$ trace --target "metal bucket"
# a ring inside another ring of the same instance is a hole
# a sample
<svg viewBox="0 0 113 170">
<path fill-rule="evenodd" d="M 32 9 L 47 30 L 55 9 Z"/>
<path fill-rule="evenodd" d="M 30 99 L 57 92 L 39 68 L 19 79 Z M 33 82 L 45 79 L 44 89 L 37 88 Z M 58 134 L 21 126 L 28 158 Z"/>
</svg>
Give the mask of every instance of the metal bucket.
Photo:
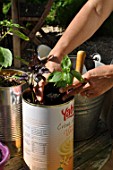
<svg viewBox="0 0 113 170">
<path fill-rule="evenodd" d="M 88 99 L 87 97 L 84 97 L 80 95 L 76 95 L 75 98 L 75 102 L 74 109 L 75 113 L 74 120 L 74 131 L 75 141 L 78 141 L 87 139 L 93 136 L 95 133 L 97 129 L 96 129 L 98 124 L 99 118 L 101 114 L 102 107 L 105 95 L 104 94 L 100 96 L 92 99 Z"/>
<path fill-rule="evenodd" d="M 47 169 L 52 170 L 60 169 L 69 170 L 73 170 L 73 152 L 74 124 L 74 98 L 68 102 L 62 104 L 50 106 L 44 105 L 33 104 L 26 101 L 26 95 L 30 93 L 26 89 L 23 94 L 22 103 L 23 126 L 23 157 L 25 162 L 30 169 L 31 170 Z"/>
<path fill-rule="evenodd" d="M 98 97 L 91 99 L 86 98 L 88 97 L 84 97 L 78 94 L 78 95 L 75 96 L 75 104 L 74 108 L 75 112 L 74 121 L 74 133 L 75 141 L 79 141 L 87 139 L 91 137 L 95 134 L 99 119 L 99 117 L 100 117 L 103 105 L 103 101 L 104 101 L 105 94 L 102 95 Z M 90 60 L 90 64 L 88 60 L 88 64 L 91 65 L 90 68 L 91 69 L 92 69 L 91 66 L 97 67 L 103 65 L 105 65 L 99 61 L 101 61 L 101 57 L 100 55 L 96 56 L 98 55 L 95 56 L 100 57 L 98 61 L 94 61 L 92 60 L 94 63 L 94 65 L 93 65 Z M 75 68 L 76 58 L 76 56 L 72 55 L 70 55 L 70 58 L 73 64 L 73 68 Z M 85 66 L 84 64 L 83 70 L 83 74 L 87 71 Z"/>
<path fill-rule="evenodd" d="M 0 87 L 0 140 L 8 146 L 10 150 L 11 156 L 22 153 L 21 152 L 22 146 L 22 101 L 21 96 L 22 92 L 25 88 L 26 87 L 26 83 L 23 83 L 23 84 L 15 86 L 9 87 Z M 4 75 L 3 74 L 7 75 L 19 74 L 17 73 L 21 74 L 25 73 L 23 71 L 15 70 L 7 69 L 9 70 L 2 70 L 0 73 L 0 75 Z"/>
</svg>

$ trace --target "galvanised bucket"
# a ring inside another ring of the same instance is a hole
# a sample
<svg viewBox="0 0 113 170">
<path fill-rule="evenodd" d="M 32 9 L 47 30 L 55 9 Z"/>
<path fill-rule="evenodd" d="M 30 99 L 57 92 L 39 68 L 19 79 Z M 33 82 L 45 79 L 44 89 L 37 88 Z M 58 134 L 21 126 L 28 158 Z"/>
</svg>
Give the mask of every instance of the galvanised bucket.
<svg viewBox="0 0 113 170">
<path fill-rule="evenodd" d="M 87 139 L 94 135 L 94 134 L 96 131 L 96 130 L 101 113 L 103 105 L 103 101 L 104 101 L 105 94 L 102 95 L 98 97 L 91 99 L 86 98 L 88 97 L 84 97 L 78 94 L 78 95 L 75 96 L 75 100 L 74 109 L 75 113 L 74 118 L 74 133 L 75 141 L 79 141 Z M 88 65 L 86 66 L 90 66 L 90 69 L 103 65 L 105 65 L 99 61 L 101 61 L 101 57 L 100 55 L 94 55 L 94 57 L 96 56 L 98 59 L 98 61 L 95 61 L 95 60 L 89 63 L 89 60 L 87 63 Z M 76 56 L 70 55 L 70 58 L 73 64 L 74 69 L 75 68 L 76 60 Z M 87 70 L 86 68 L 84 64 L 83 69 L 83 75 Z"/>
<path fill-rule="evenodd" d="M 104 96 L 104 94 L 100 96 L 92 99 L 88 99 L 87 97 L 84 97 L 80 95 L 76 95 L 75 97 L 74 112 L 75 110 L 74 123 L 74 131 L 75 141 L 78 141 L 87 139 L 93 136 L 95 133 L 96 132 L 99 119 L 99 117 L 100 117 L 103 104 L 105 94 Z"/>
<path fill-rule="evenodd" d="M 6 144 L 9 147 L 11 156 L 14 155 L 21 153 L 22 142 L 22 105 L 21 96 L 22 92 L 25 88 L 26 87 L 26 83 L 22 83 L 22 84 L 10 87 L 0 87 L 0 141 L 1 141 Z M 0 75 L 5 75 L 24 74 L 24 72 L 23 71 L 7 69 L 6 71 L 5 69 L 0 72 Z"/>
</svg>

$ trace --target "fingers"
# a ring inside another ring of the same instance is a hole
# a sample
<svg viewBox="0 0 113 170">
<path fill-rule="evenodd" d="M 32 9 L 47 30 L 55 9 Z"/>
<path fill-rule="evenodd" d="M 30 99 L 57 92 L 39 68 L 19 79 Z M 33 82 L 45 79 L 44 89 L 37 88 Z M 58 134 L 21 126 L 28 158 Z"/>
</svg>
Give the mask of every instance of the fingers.
<svg viewBox="0 0 113 170">
<path fill-rule="evenodd" d="M 42 101 L 43 99 L 43 94 L 45 82 L 42 80 L 41 80 L 35 88 L 34 86 L 34 92 L 35 90 L 36 97 L 38 101 Z"/>
<path fill-rule="evenodd" d="M 91 98 L 95 96 L 94 94 L 95 93 L 87 90 L 80 93 L 81 96 L 86 96 L 87 98 Z"/>
<path fill-rule="evenodd" d="M 84 84 L 82 83 L 78 83 L 80 84 L 74 85 L 74 84 L 65 88 L 60 88 L 60 92 L 62 93 L 66 92 L 66 95 L 63 96 L 63 100 L 65 100 L 72 96 L 74 96 L 79 93 L 80 94 L 83 96 L 87 96 L 88 98 L 92 97 L 92 94 L 94 96 L 93 92 L 90 91 L 90 93 L 88 92 L 90 88 L 91 90 L 91 86 L 89 82 L 88 82 Z"/>
</svg>

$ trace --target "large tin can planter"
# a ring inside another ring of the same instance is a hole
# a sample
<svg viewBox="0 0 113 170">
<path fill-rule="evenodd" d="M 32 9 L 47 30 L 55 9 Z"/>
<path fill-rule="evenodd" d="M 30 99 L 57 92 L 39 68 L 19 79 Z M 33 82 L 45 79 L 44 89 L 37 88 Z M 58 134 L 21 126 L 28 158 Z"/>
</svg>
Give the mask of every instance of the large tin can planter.
<svg viewBox="0 0 113 170">
<path fill-rule="evenodd" d="M 75 100 L 74 111 L 75 109 L 74 124 L 75 140 L 78 141 L 87 139 L 93 136 L 95 133 L 97 129 L 98 122 L 100 117 L 103 105 L 104 97 L 105 96 L 104 94 L 98 97 L 91 99 L 86 98 L 88 97 L 84 97 L 78 94 L 78 95 L 75 96 Z"/>
<path fill-rule="evenodd" d="M 25 88 L 26 87 L 26 83 L 22 83 L 22 84 L 14 86 L 8 87 L 0 87 L 0 140 L 4 143 L 9 147 L 11 156 L 18 154 L 20 154 L 22 149 L 22 111 L 22 101 L 21 96 L 22 92 Z M 22 71 L 10 69 L 6 69 L 8 70 L 2 70 L 0 73 L 0 75 L 5 75 L 24 74 L 24 72 Z"/>
<path fill-rule="evenodd" d="M 23 112 L 22 110 L 23 120 L 23 157 L 25 162 L 29 168 L 31 170 L 38 170 L 42 169 L 47 170 L 61 170 L 59 169 L 68 170 L 73 170 L 73 143 L 74 137 L 73 139 L 74 134 L 73 130 L 74 120 L 74 99 L 66 103 L 59 105 L 50 106 L 42 105 L 38 105 L 32 104 L 26 101 L 25 99 L 26 93 L 29 93 L 29 91 L 24 91 L 22 101 L 22 106 Z"/>
</svg>

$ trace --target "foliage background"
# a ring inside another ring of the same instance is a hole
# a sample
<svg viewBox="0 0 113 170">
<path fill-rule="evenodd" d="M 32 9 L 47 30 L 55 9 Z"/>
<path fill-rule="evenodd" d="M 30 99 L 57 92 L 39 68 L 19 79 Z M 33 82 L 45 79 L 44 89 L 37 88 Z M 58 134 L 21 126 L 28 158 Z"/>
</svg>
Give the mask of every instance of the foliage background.
<svg viewBox="0 0 113 170">
<path fill-rule="evenodd" d="M 65 29 L 83 5 L 83 4 L 87 2 L 87 0 L 54 0 L 54 2 L 50 12 L 46 19 L 45 24 L 45 25 L 58 26 L 59 26 Z M 113 24 L 113 13 L 104 23 L 96 33 L 95 35 L 113 36 L 112 26 Z M 9 10 L 11 6 L 11 0 L 4 0 L 0 1 L 0 20 L 3 20 L 5 18 L 9 19 L 9 18 L 11 14 L 10 9 L 8 12 L 8 8 Z M 48 1 L 49 0 L 23 0 L 27 3 L 38 3 L 42 4 Z M 4 11 L 5 11 L 3 15 L 3 11 L 2 7 L 4 7 L 5 5 Z M 20 1 L 22 0 L 18 0 Z"/>
<path fill-rule="evenodd" d="M 64 28 L 66 28 L 73 18 L 84 4 L 85 2 L 86 4 L 87 0 L 55 0 L 53 6 L 49 15 L 46 20 L 46 23 L 49 25 L 58 25 Z M 113 31 L 112 27 L 113 23 L 113 14 L 110 15 L 110 16 L 103 24 L 100 28 L 94 35 L 101 36 L 101 35 L 108 36 L 113 36 Z"/>
</svg>

